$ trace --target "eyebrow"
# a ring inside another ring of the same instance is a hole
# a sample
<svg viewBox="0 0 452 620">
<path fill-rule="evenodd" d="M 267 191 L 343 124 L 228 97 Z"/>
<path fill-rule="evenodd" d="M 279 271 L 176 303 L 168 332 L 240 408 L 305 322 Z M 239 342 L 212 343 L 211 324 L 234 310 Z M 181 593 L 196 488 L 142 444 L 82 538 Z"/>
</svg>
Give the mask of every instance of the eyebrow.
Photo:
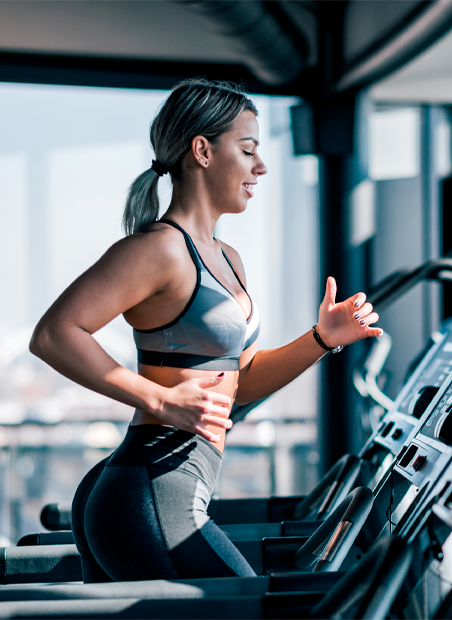
<svg viewBox="0 0 452 620">
<path fill-rule="evenodd" d="M 252 137 L 247 137 L 237 140 L 240 141 L 253 141 L 257 148 L 260 144 L 259 141 Z"/>
</svg>

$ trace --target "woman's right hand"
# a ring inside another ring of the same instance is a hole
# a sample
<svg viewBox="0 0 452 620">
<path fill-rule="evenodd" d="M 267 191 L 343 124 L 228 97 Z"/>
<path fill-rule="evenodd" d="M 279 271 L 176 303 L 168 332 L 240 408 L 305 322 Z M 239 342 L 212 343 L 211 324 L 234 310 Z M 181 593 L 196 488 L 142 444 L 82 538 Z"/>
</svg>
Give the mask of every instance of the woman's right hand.
<svg viewBox="0 0 452 620">
<path fill-rule="evenodd" d="M 232 404 L 231 398 L 221 393 L 215 392 L 208 389 L 218 385 L 224 380 L 224 372 L 214 376 L 190 379 L 170 388 L 164 388 L 164 394 L 161 409 L 155 412 L 156 416 L 165 423 L 169 424 L 179 429 L 197 434 L 214 443 L 220 441 L 221 435 L 208 430 L 206 426 L 215 426 L 220 430 L 232 428 L 233 422 L 228 418 Z"/>
</svg>

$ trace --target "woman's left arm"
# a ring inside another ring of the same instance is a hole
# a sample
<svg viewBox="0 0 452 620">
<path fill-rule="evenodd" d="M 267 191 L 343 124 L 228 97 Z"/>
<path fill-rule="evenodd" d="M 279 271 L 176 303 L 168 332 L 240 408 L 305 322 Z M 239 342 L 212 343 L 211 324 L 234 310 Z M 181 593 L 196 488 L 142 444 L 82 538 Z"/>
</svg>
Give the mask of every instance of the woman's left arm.
<svg viewBox="0 0 452 620">
<path fill-rule="evenodd" d="M 280 348 L 257 351 L 256 344 L 244 351 L 241 357 L 241 367 L 236 402 L 242 405 L 268 396 L 288 384 L 321 358 L 326 352 L 315 340 L 311 330 L 291 343 Z M 378 314 L 374 312 L 371 304 L 367 302 L 365 293 L 359 293 L 340 303 L 336 303 L 336 283 L 333 277 L 328 277 L 325 295 L 319 310 L 319 318 L 316 330 L 324 344 L 330 348 L 349 344 L 368 337 L 382 335 L 383 330 L 370 326 L 378 321 Z"/>
</svg>

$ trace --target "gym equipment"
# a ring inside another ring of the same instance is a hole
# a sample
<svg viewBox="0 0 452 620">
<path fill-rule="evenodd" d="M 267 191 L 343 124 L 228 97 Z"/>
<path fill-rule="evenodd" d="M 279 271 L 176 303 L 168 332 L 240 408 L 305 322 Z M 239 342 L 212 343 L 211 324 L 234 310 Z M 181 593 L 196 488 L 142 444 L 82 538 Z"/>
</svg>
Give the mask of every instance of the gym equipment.
<svg viewBox="0 0 452 620">
<path fill-rule="evenodd" d="M 394 465 L 381 481 L 375 492 L 375 502 L 365 526 L 365 534 L 370 541 L 385 533 L 404 531 L 426 509 L 428 498 L 432 489 L 452 461 L 452 434 L 451 430 L 452 414 L 452 369 L 449 368 L 448 376 L 421 417 L 418 424 L 410 434 L 403 446 Z"/>
<path fill-rule="evenodd" d="M 10 588 L 0 591 L 0 617 L 5 618 L 142 618 L 283 618 L 326 618 L 365 618 L 386 617 L 411 564 L 412 552 L 403 540 L 387 536 L 378 542 L 367 556 L 346 575 L 336 573 L 283 575 L 255 578 L 226 578 L 206 580 L 131 582 L 100 584 L 53 586 L 42 588 Z"/>
<path fill-rule="evenodd" d="M 267 538 L 260 540 L 238 541 L 237 546 L 257 574 L 266 575 L 276 572 L 288 573 L 303 570 L 312 570 L 316 572 L 329 572 L 338 570 L 350 550 L 372 507 L 373 495 L 367 487 L 360 487 L 351 492 L 309 538 L 305 536 L 290 536 L 283 538 Z M 62 581 L 78 581 L 82 579 L 80 560 L 75 545 L 59 545 L 50 545 L 10 547 L 1 549 L 3 564 L 0 576 L 3 584 L 28 583 Z"/>
<path fill-rule="evenodd" d="M 413 551 L 404 540 L 396 537 L 387 536 L 379 540 L 366 555 L 362 562 L 337 582 L 329 594 L 311 610 L 310 617 L 320 620 L 324 618 L 386 618 L 399 591 L 405 580 L 407 572 L 412 563 Z"/>
<path fill-rule="evenodd" d="M 23 536 L 17 543 L 17 547 L 26 546 L 44 545 L 67 544 L 74 544 L 74 539 L 71 530 L 67 531 L 50 532 L 38 533 L 33 533 Z"/>
<path fill-rule="evenodd" d="M 60 503 L 54 503 L 44 506 L 41 512 L 40 519 L 43 526 L 48 530 L 52 531 L 71 530 L 71 517 L 72 507 L 71 502 L 64 502 Z"/>
<path fill-rule="evenodd" d="M 393 609 L 395 616 L 399 618 L 450 618 L 452 607 L 452 461 L 426 493 L 422 502 L 412 505 L 396 528 L 395 533 L 409 543 L 417 560 L 411 566 Z"/>
</svg>

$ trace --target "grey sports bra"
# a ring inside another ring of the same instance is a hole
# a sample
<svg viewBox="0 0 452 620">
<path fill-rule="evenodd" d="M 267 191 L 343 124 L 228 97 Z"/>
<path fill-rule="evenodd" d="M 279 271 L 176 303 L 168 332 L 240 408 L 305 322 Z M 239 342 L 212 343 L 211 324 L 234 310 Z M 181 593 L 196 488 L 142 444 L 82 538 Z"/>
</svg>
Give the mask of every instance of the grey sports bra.
<svg viewBox="0 0 452 620">
<path fill-rule="evenodd" d="M 159 220 L 178 229 L 184 236 L 187 247 L 197 270 L 197 283 L 190 299 L 184 309 L 176 319 L 163 326 L 148 330 L 133 330 L 139 362 L 146 365 L 221 371 L 239 369 L 239 360 L 241 353 L 255 342 L 259 333 L 259 319 L 258 310 L 251 300 L 251 313 L 247 320 L 241 307 L 235 298 L 214 276 L 205 265 L 188 233 L 173 221 L 163 219 Z M 246 291 L 227 255 L 222 251 L 224 256 L 231 268 L 241 287 Z"/>
</svg>

